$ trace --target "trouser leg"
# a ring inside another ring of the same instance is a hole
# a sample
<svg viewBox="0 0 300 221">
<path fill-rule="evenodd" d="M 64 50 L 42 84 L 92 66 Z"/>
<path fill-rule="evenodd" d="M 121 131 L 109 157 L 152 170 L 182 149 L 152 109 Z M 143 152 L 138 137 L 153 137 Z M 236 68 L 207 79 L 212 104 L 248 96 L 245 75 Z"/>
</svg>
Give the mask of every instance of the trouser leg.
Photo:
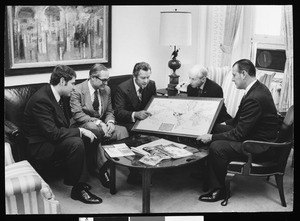
<svg viewBox="0 0 300 221">
<path fill-rule="evenodd" d="M 88 174 L 86 169 L 85 150 L 84 144 L 82 139 L 79 137 L 69 137 L 71 138 L 67 138 L 56 146 L 55 153 L 56 156 L 65 158 L 66 173 L 65 174 L 64 183 L 67 185 L 71 185 L 73 186 L 79 182 L 84 182 L 88 179 Z"/>
<path fill-rule="evenodd" d="M 232 145 L 242 145 L 238 142 L 233 142 L 221 140 L 219 141 L 215 141 L 211 143 L 210 147 L 208 160 L 209 176 L 210 184 L 213 189 L 218 188 L 224 188 L 225 186 L 225 180 L 227 172 L 227 167 L 230 161 L 231 161 L 236 158 L 239 158 L 244 157 L 232 148 Z"/>
</svg>

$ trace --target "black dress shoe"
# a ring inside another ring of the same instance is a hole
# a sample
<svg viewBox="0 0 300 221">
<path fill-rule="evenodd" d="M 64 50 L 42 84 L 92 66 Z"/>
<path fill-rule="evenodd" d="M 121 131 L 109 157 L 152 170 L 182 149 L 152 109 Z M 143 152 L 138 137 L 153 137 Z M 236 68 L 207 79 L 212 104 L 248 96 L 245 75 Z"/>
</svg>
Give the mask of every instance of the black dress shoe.
<svg viewBox="0 0 300 221">
<path fill-rule="evenodd" d="M 106 171 L 102 172 L 104 171 L 99 172 L 98 177 L 101 183 L 104 187 L 109 188 L 110 184 L 110 181 L 109 176 L 110 176 L 107 170 Z"/>
<path fill-rule="evenodd" d="M 84 203 L 89 204 L 98 204 L 102 203 L 102 199 L 91 193 L 86 189 L 85 190 L 82 186 L 80 187 L 76 186 L 78 187 L 73 187 L 71 193 L 71 198 L 75 200 L 78 200 Z"/>
<path fill-rule="evenodd" d="M 226 195 L 226 193 L 225 189 L 217 188 L 219 189 L 215 189 L 208 193 L 200 196 L 199 199 L 200 201 L 209 202 L 214 202 L 225 199 Z"/>
</svg>

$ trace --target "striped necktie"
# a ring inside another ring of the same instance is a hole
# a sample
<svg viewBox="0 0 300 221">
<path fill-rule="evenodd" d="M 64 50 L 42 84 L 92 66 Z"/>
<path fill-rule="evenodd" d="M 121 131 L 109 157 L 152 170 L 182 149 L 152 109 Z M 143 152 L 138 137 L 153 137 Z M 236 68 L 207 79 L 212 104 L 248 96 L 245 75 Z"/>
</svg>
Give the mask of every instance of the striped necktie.
<svg viewBox="0 0 300 221">
<path fill-rule="evenodd" d="M 140 101 L 142 100 L 142 97 L 143 89 L 140 87 L 137 94 Z"/>
</svg>

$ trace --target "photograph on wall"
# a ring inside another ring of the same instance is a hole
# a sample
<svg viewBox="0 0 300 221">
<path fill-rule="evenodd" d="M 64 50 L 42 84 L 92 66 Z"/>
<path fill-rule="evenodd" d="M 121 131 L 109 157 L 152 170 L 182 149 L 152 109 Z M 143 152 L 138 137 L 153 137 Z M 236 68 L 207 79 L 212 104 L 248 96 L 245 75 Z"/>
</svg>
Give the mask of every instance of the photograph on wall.
<svg viewBox="0 0 300 221">
<path fill-rule="evenodd" d="M 7 11 L 8 21 L 7 25 L 9 29 L 8 36 L 10 55 L 10 65 L 12 69 L 17 68 L 43 67 L 50 66 L 54 63 L 67 65 L 92 63 L 108 61 L 108 52 L 109 14 L 110 7 L 101 5 L 93 6 L 82 6 L 78 5 L 60 6 L 53 5 L 49 6 L 44 5 L 40 6 L 28 6 L 23 5 L 19 6 L 7 6 Z"/>
<path fill-rule="evenodd" d="M 138 121 L 135 124 L 132 130 L 140 132 L 154 133 L 172 135 L 190 137 L 196 137 L 200 135 L 210 133 L 223 103 L 224 98 L 211 98 L 189 97 L 169 97 L 153 96 L 145 108 L 145 109 L 152 114 L 144 120 Z"/>
</svg>

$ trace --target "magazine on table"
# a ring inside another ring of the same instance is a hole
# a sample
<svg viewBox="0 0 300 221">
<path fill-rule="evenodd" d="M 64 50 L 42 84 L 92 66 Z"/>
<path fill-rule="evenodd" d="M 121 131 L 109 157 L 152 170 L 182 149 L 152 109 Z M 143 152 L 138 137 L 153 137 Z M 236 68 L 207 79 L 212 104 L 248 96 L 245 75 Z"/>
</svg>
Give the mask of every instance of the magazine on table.
<svg viewBox="0 0 300 221">
<path fill-rule="evenodd" d="M 159 162 L 163 160 L 160 156 L 156 155 L 146 155 L 142 157 L 139 161 L 145 164 L 149 165 L 154 166 L 159 163 Z"/>
<path fill-rule="evenodd" d="M 110 157 L 118 157 L 134 155 L 136 154 L 124 143 L 120 143 L 122 144 L 107 145 L 103 145 L 104 150 L 107 152 Z"/>
<path fill-rule="evenodd" d="M 170 158 L 176 159 L 185 157 L 193 155 L 193 153 L 185 149 L 186 145 L 170 141 L 164 139 L 160 139 L 146 144 L 141 145 L 137 147 L 132 147 L 131 150 L 136 153 L 143 155 L 143 157 L 139 160 L 142 162 L 148 165 L 155 165 L 161 161 L 161 160 L 168 159 L 172 159 Z"/>
<path fill-rule="evenodd" d="M 166 146 L 165 145 L 173 144 L 177 146 L 178 148 L 182 149 L 186 147 L 186 145 L 171 141 L 162 138 L 157 140 L 156 140 L 149 143 L 144 144 L 137 147 L 131 147 L 131 150 L 142 155 L 150 155 L 152 154 L 152 151 L 150 150 L 156 149 L 158 149 L 153 147 L 160 145 Z M 157 152 L 158 151 L 153 151 L 153 152 Z M 166 158 L 169 159 L 170 159 L 170 157 Z"/>
</svg>

